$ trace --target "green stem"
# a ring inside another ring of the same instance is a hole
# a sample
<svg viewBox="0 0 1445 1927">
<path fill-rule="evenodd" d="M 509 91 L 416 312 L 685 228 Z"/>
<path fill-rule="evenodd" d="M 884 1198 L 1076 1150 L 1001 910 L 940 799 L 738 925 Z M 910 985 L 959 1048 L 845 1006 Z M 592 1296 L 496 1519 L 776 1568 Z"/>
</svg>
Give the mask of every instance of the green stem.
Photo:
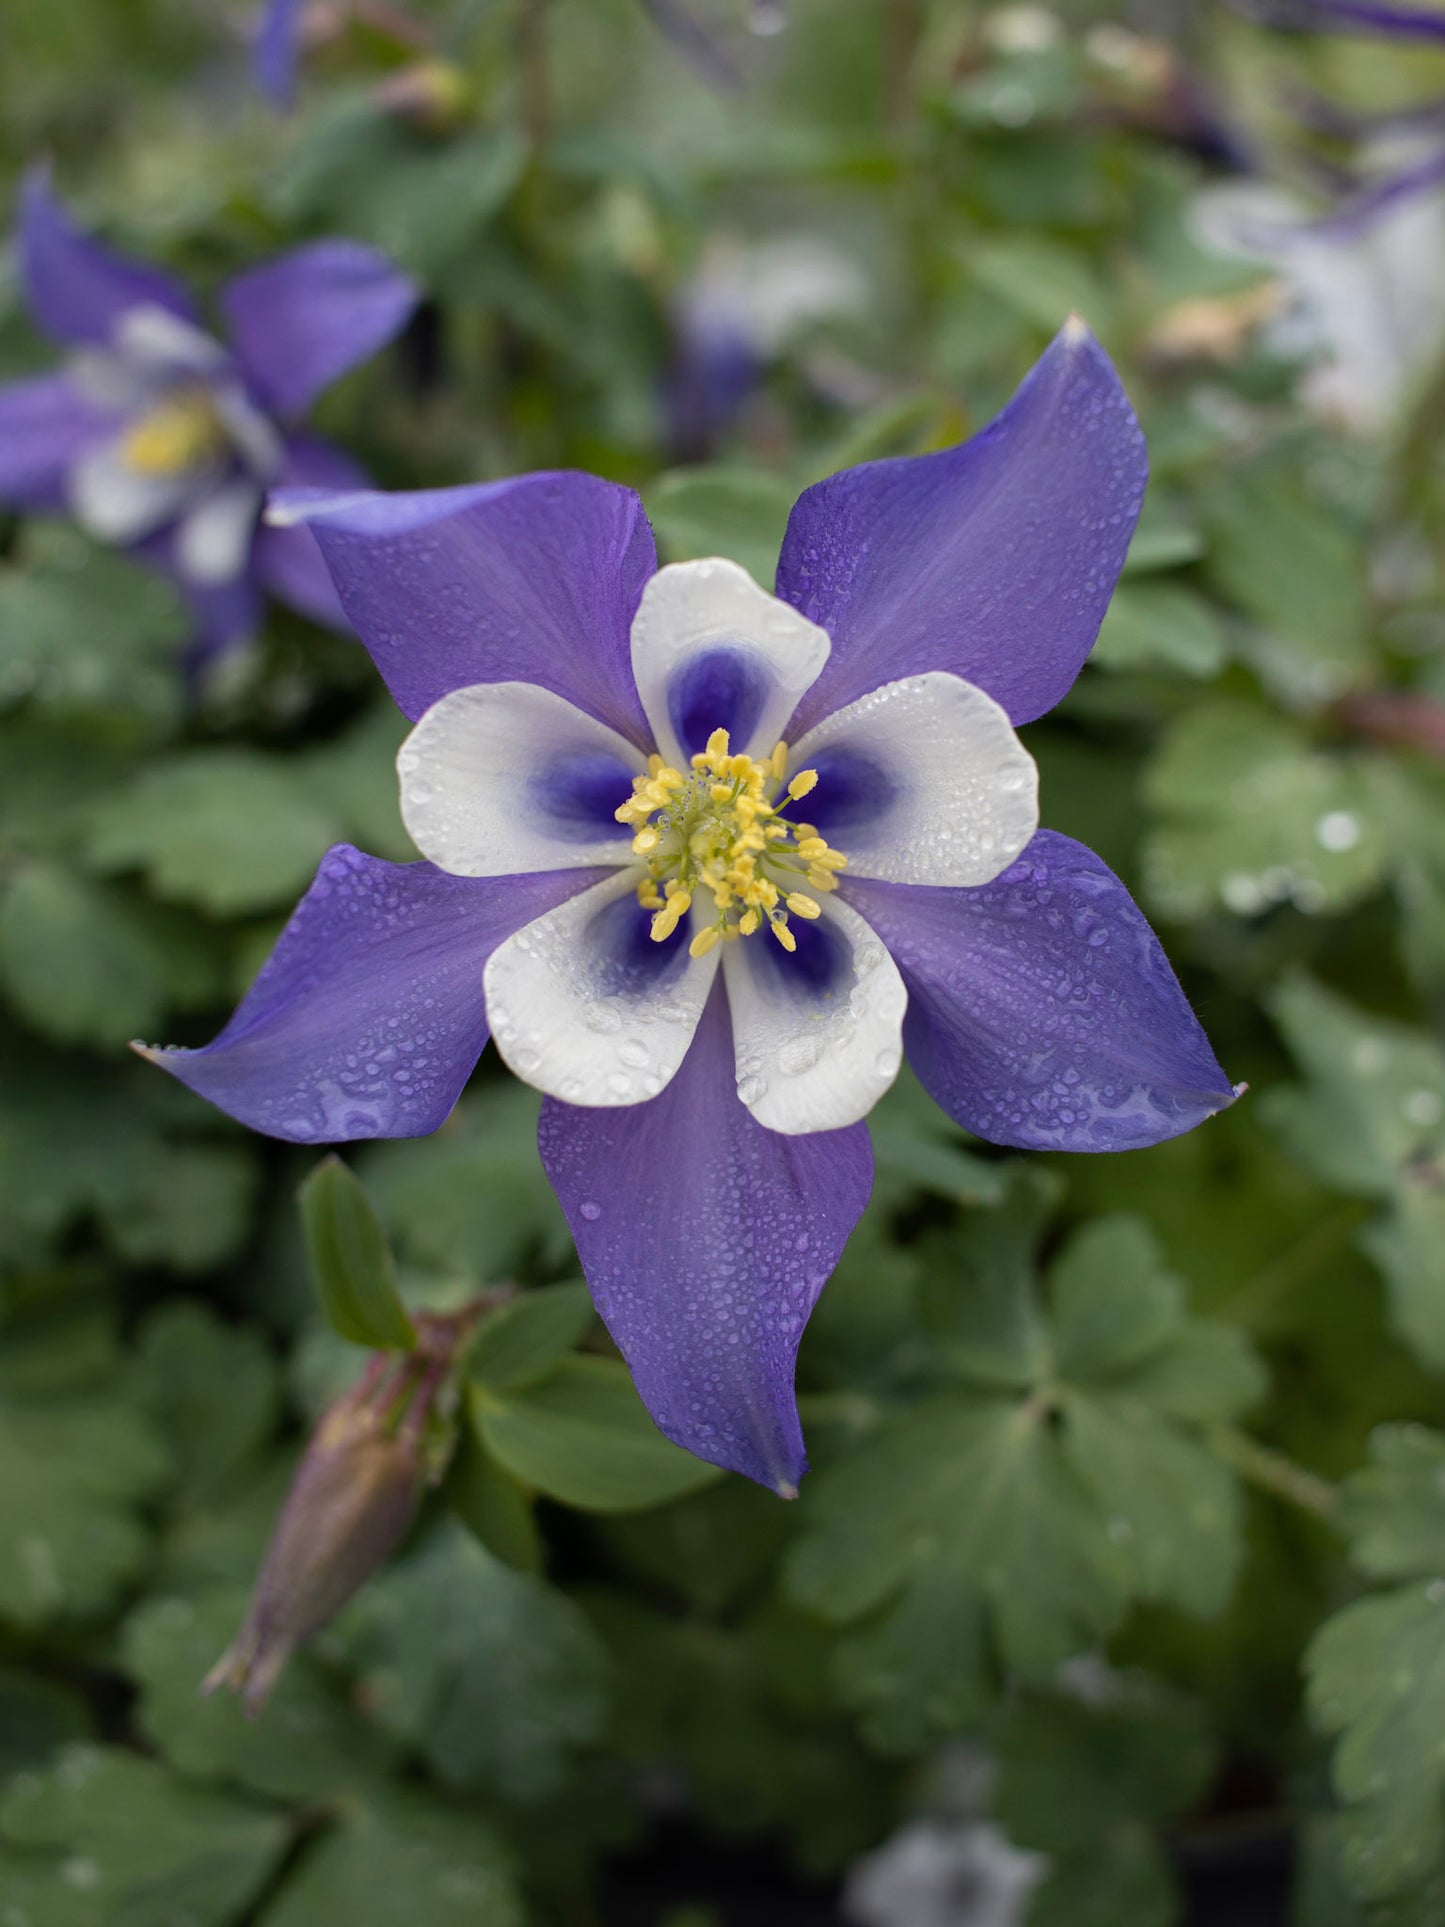
<svg viewBox="0 0 1445 1927">
<path fill-rule="evenodd" d="M 1223 1310 L 1232 1322 L 1254 1325 L 1262 1314 L 1312 1276 L 1322 1262 L 1347 1240 L 1369 1208 L 1361 1202 L 1352 1201 L 1312 1229 L 1294 1245 L 1254 1276 Z"/>
<path fill-rule="evenodd" d="M 1219 1457 L 1249 1483 L 1322 1519 L 1332 1519 L 1336 1506 L 1336 1491 L 1331 1485 L 1284 1455 L 1263 1445 L 1231 1427 L 1218 1427 L 1209 1433 L 1208 1442 Z"/>
</svg>

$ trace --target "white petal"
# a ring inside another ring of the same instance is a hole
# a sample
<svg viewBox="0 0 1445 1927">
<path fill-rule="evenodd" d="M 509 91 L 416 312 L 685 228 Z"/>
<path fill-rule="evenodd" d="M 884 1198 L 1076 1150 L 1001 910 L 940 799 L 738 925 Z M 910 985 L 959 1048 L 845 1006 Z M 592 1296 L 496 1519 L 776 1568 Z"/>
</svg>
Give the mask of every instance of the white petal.
<svg viewBox="0 0 1445 1927">
<path fill-rule="evenodd" d="M 252 480 L 244 477 L 213 490 L 178 523 L 174 558 L 181 576 L 197 586 L 212 587 L 234 582 L 246 569 L 259 515 L 262 491 Z"/>
<path fill-rule="evenodd" d="M 665 759 L 682 766 L 718 726 L 731 730 L 733 751 L 765 756 L 771 752 L 797 703 L 821 671 L 831 648 L 826 632 L 761 588 L 739 565 L 719 558 L 669 565 L 653 576 L 646 585 L 631 631 L 632 665 L 643 708 Z"/>
<path fill-rule="evenodd" d="M 140 540 L 174 519 L 197 492 L 198 482 L 194 472 L 169 475 L 143 475 L 132 469 L 122 456 L 118 442 L 89 447 L 71 467 L 67 481 L 70 506 L 83 529 L 100 540 L 123 545 Z"/>
<path fill-rule="evenodd" d="M 698 960 L 689 957 L 687 923 L 664 945 L 652 945 L 647 934 L 649 915 L 635 904 L 638 871 L 628 869 L 579 894 L 518 932 L 492 953 L 484 972 L 484 991 L 489 1024 L 500 1055 L 520 1078 L 556 1098 L 585 1107 L 636 1105 L 656 1095 L 672 1079 L 687 1052 L 718 966 L 716 950 Z"/>
<path fill-rule="evenodd" d="M 268 419 L 257 409 L 237 383 L 227 381 L 212 384 L 211 399 L 237 455 L 261 482 L 273 480 L 284 464 L 285 448 L 281 435 Z"/>
<path fill-rule="evenodd" d="M 125 310 L 118 318 L 110 336 L 117 353 L 140 368 L 179 371 L 207 372 L 221 367 L 227 360 L 226 352 L 212 337 L 182 318 L 157 305 L 143 304 Z"/>
<path fill-rule="evenodd" d="M 1000 705 L 979 689 L 946 672 L 932 671 L 885 685 L 831 715 L 800 740 L 790 753 L 790 769 L 818 768 L 819 783 L 796 809 L 848 858 L 847 873 L 911 884 L 976 887 L 998 876 L 1028 844 L 1038 827 L 1037 770 Z"/>
<path fill-rule="evenodd" d="M 863 1118 L 893 1082 L 902 1060 L 902 1026 L 907 1004 L 906 988 L 890 954 L 863 919 L 834 895 L 824 900 L 822 917 L 811 923 L 790 919 L 799 950 L 790 956 L 767 931 L 728 944 L 724 952 L 724 971 L 733 1024 L 738 1095 L 761 1125 L 787 1135 L 837 1129 Z"/>
<path fill-rule="evenodd" d="M 470 686 L 449 693 L 424 714 L 404 742 L 397 757 L 403 820 L 419 850 L 440 868 L 456 875 L 481 877 L 602 864 L 632 864 L 631 831 L 614 821 L 614 810 L 627 800 L 641 759 L 634 745 L 555 694 L 527 682 Z"/>
</svg>

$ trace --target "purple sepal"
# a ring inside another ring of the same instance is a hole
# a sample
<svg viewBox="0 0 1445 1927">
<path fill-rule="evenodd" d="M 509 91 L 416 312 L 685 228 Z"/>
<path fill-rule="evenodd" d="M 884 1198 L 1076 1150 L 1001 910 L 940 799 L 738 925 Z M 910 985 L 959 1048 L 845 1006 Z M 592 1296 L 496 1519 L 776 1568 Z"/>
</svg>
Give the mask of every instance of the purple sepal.
<svg viewBox="0 0 1445 1927">
<path fill-rule="evenodd" d="M 270 0 L 261 16 L 252 41 L 252 74 L 258 89 L 279 111 L 288 109 L 294 104 L 297 78 L 299 21 L 303 0 Z"/>
<path fill-rule="evenodd" d="M 271 496 L 270 515 L 285 527 L 303 522 L 314 531 L 349 617 L 404 713 L 415 720 L 453 688 L 522 679 L 548 688 L 645 747 L 652 744 L 631 671 L 630 626 L 645 583 L 657 566 L 655 546 L 640 500 L 631 490 L 579 472 L 558 471 L 493 483 L 397 494 L 370 492 L 336 496 L 301 489 Z"/>
<path fill-rule="evenodd" d="M 976 889 L 925 888 L 851 879 L 846 894 L 895 957 L 909 991 L 904 1045 L 915 1072 L 938 1104 L 963 1127 L 992 1142 L 1021 1148 L 1100 1152 L 1140 1148 L 1183 1133 L 1232 1102 L 1235 1095 L 1146 920 L 1118 878 L 1089 849 L 1057 833 L 1040 830 L 1021 857 L 994 882 Z"/>
<path fill-rule="evenodd" d="M 303 413 L 323 389 L 390 341 L 407 322 L 419 299 L 418 285 L 376 250 L 355 241 L 332 239 L 308 244 L 256 267 L 230 282 L 219 298 L 234 351 L 251 390 L 269 411 L 286 419 Z"/>
<path fill-rule="evenodd" d="M 32 377 L 0 387 L 0 502 L 18 508 L 58 512 L 66 508 L 66 476 L 72 463 L 90 443 L 115 429 L 116 416 L 93 401 L 64 375 Z"/>
<path fill-rule="evenodd" d="M 791 1497 L 807 1465 L 793 1390 L 796 1356 L 804 1325 L 870 1195 L 874 1162 L 865 1125 L 809 1136 L 781 1136 L 760 1126 L 736 1097 L 730 1015 L 719 979 L 680 1071 L 657 1098 L 623 1110 L 583 1109 L 546 1099 L 538 1137 L 544 1166 L 563 1206 L 598 1310 L 628 1362 L 638 1389 L 660 1430 L 695 1455 Z"/>
<path fill-rule="evenodd" d="M 1048 710 L 1067 693 L 1096 639 L 1142 504 L 1148 468 L 1142 433 L 1109 359 L 1081 321 L 1068 323 L 997 418 L 969 442 L 933 455 L 877 461 L 835 475 L 806 490 L 792 510 L 779 561 L 777 593 L 830 633 L 832 654 L 784 733 L 791 740 L 836 709 L 888 682 L 929 670 L 946 670 L 987 691 L 1022 725 Z"/>
<path fill-rule="evenodd" d="M 197 1049 L 146 1049 L 142 1053 L 215 1105 L 258 1132 L 302 1144 L 423 1135 L 436 1129 L 450 1113 L 489 1036 L 482 991 L 482 971 L 492 950 L 509 935 L 597 879 L 596 872 L 575 871 L 481 881 L 448 876 L 427 863 L 393 864 L 340 844 L 329 851 L 266 965 L 226 1027 L 210 1045 Z"/>
<path fill-rule="evenodd" d="M 40 167 L 27 174 L 21 191 L 18 242 L 20 273 L 28 304 L 40 328 L 63 344 L 107 344 L 121 315 L 137 307 L 154 306 L 194 323 L 197 315 L 187 292 L 169 276 L 149 265 L 133 262 L 91 240 L 74 227 L 49 185 L 48 171 Z"/>
<path fill-rule="evenodd" d="M 1359 33 L 1426 42 L 1445 42 L 1445 14 L 1434 8 L 1376 3 L 1378 0 L 1251 0 L 1241 0 L 1240 9 L 1274 30 L 1313 33 Z"/>
<path fill-rule="evenodd" d="M 320 625 L 347 632 L 351 629 L 330 574 L 312 532 L 305 527 L 282 528 L 263 524 L 258 532 L 253 553 L 255 573 L 269 593 Z M 345 452 L 318 437 L 295 433 L 288 437 L 280 485 L 286 487 L 317 487 L 330 491 L 367 489 L 370 478 Z"/>
</svg>

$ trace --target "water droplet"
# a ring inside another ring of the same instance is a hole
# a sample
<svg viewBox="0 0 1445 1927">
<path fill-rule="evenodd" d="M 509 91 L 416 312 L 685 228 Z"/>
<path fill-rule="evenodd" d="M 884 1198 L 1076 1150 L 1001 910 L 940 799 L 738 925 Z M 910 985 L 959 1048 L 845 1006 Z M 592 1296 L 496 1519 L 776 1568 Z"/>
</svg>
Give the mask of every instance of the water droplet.
<svg viewBox="0 0 1445 1927">
<path fill-rule="evenodd" d="M 596 1222 L 602 1216 L 602 1207 L 593 1200 L 586 1200 L 579 1205 L 579 1215 L 589 1223 Z"/>
</svg>

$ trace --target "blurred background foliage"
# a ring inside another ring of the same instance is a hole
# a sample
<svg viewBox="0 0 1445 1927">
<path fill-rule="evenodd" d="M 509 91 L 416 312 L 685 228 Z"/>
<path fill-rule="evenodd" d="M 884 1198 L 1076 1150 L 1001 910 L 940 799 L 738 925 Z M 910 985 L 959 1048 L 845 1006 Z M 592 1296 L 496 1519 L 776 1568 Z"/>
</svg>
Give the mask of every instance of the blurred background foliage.
<svg viewBox="0 0 1445 1927">
<path fill-rule="evenodd" d="M 1072 308 L 1111 350 L 1146 426 L 1154 473 L 1142 524 L 1092 664 L 1062 708 L 1030 729 L 1047 823 L 1095 845 L 1148 907 L 1225 1064 L 1252 1094 L 1187 1139 L 1119 1158 L 1015 1158 L 963 1140 L 905 1083 L 875 1113 L 879 1185 L 803 1345 L 799 1385 L 815 1468 L 794 1507 L 688 1459 L 653 1433 L 590 1311 L 532 1144 L 534 1101 L 487 1064 L 439 1137 L 354 1153 L 414 1314 L 493 1296 L 451 1424 L 457 1453 L 400 1556 L 291 1669 L 259 1724 L 195 1689 L 233 1632 L 307 1425 L 363 1365 L 368 1311 L 315 1298 L 295 1198 L 315 1159 L 243 1133 L 124 1052 L 131 1036 L 201 1042 L 230 1009 L 330 841 L 405 857 L 390 759 L 402 729 L 361 649 L 279 612 L 191 698 L 177 670 L 183 619 L 166 586 L 62 524 L 0 522 L 0 1912 L 4 1927 L 361 1927 L 856 1922 L 865 1927 L 1164 1927 L 1169 1921 L 1439 1927 L 1445 1912 L 1445 1151 L 1445 547 L 1445 210 L 1425 196 L 1410 225 L 1263 250 L 1228 244 L 1217 195 L 1263 186 L 1318 216 L 1378 161 L 1393 113 L 1445 95 L 1445 55 L 1276 34 L 1222 9 L 981 7 L 932 0 L 320 0 L 308 9 L 297 109 L 278 116 L 250 80 L 245 7 L 183 0 L 6 0 L 0 60 L 0 169 L 45 156 L 87 223 L 203 287 L 304 237 L 349 232 L 393 252 L 428 293 L 405 339 L 327 396 L 321 422 L 388 486 L 427 486 L 556 465 L 589 467 L 640 488 L 667 558 L 731 553 L 766 582 L 796 490 L 845 463 L 946 445 L 984 425 Z M 8 261 L 0 269 L 0 377 L 45 365 Z"/>
</svg>

